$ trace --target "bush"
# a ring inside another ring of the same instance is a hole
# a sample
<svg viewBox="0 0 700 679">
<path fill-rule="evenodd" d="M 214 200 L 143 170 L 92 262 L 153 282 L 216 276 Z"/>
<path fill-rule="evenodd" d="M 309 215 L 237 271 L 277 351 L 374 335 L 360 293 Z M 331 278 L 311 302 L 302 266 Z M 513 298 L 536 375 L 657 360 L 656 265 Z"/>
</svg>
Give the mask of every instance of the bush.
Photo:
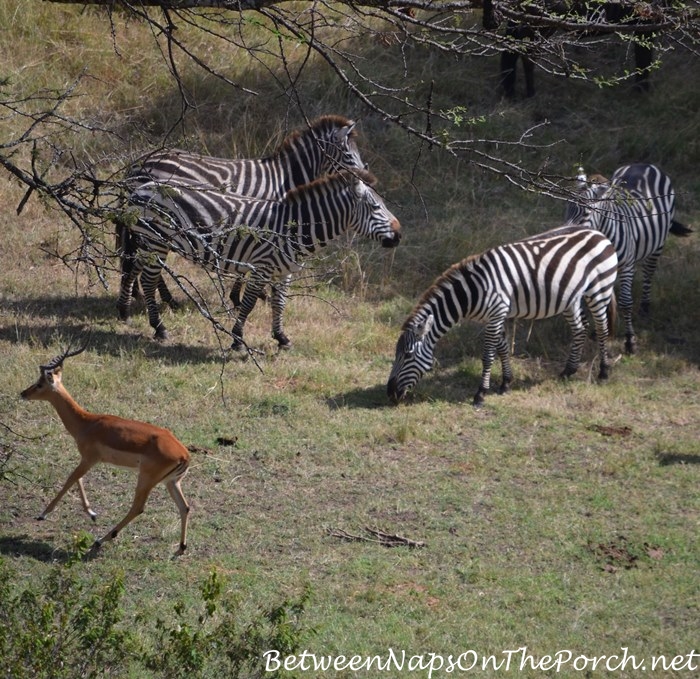
<svg viewBox="0 0 700 679">
<path fill-rule="evenodd" d="M 76 539 L 75 549 L 65 562 L 54 566 L 43 582 L 16 590 L 12 585 L 16 575 L 0 557 L 0 676 L 4 679 L 74 679 L 78 677 L 123 676 L 127 673 L 172 679 L 223 676 L 230 678 L 267 676 L 274 679 L 279 673 L 264 672 L 264 652 L 274 648 L 284 655 L 294 653 L 299 647 L 301 632 L 300 620 L 310 594 L 307 588 L 296 601 L 285 599 L 280 605 L 259 609 L 251 621 L 242 622 L 238 599 L 225 589 L 225 581 L 213 570 L 199 588 L 203 604 L 199 613 L 179 601 L 173 608 L 174 616 L 169 620 L 158 619 L 153 629 L 144 618 L 137 617 L 135 625 L 126 625 L 120 604 L 125 590 L 123 573 L 116 573 L 106 582 L 82 581 L 76 564 L 82 562 L 91 540 L 84 535 Z"/>
</svg>

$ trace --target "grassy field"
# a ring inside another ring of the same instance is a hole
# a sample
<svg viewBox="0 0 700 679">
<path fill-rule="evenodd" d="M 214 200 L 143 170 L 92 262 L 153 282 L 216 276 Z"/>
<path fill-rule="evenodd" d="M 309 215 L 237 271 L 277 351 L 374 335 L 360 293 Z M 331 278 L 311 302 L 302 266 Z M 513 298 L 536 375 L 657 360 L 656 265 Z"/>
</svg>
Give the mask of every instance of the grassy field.
<svg viewBox="0 0 700 679">
<path fill-rule="evenodd" d="M 594 383 L 595 345 L 589 342 L 579 374 L 564 383 L 556 377 L 566 358 L 569 333 L 562 318 L 515 328 L 514 390 L 503 398 L 491 394 L 481 410 L 470 406 L 480 371 L 480 327 L 466 324 L 446 336 L 438 348 L 439 365 L 408 403 L 393 408 L 385 393 L 400 326 L 419 294 L 451 262 L 495 244 L 558 224 L 563 206 L 551 198 L 524 192 L 464 161 L 423 150 L 330 87 L 319 65 L 320 77 L 299 83 L 311 113 L 340 113 L 360 118 L 361 147 L 405 233 L 402 245 L 392 254 L 370 245 L 344 243 L 317 266 L 326 273 L 315 287 L 298 286 L 288 305 L 287 322 L 294 349 L 279 354 L 269 336 L 269 307 L 256 308 L 246 329 L 256 360 L 226 354 L 227 341 L 189 304 L 165 317 L 172 339 L 156 344 L 141 308 L 129 326 L 116 320 L 117 274 L 107 269 L 108 290 L 85 267 L 69 267 L 51 253 L 68 253 L 78 243 L 75 227 L 35 198 L 16 216 L 24 190 L 13 181 L 0 181 L 4 209 L 0 215 L 0 353 L 5 367 L 0 396 L 0 558 L 12 571 L 12 591 L 35 587 L 68 562 L 81 535 L 99 535 L 124 515 L 136 480 L 129 470 L 99 467 L 86 478 L 86 489 L 99 519 L 93 527 L 72 491 L 44 523 L 34 520 L 78 461 L 76 448 L 48 404 L 20 402 L 18 394 L 38 377 L 38 367 L 90 327 L 90 348 L 65 364 L 65 385 L 82 406 L 169 427 L 192 451 L 192 467 L 182 486 L 192 508 L 188 552 L 175 560 L 180 518 L 164 488 L 156 488 L 144 513 L 95 558 L 71 565 L 73 575 L 88 589 L 122 577 L 121 625 L 145 646 L 156 645 L 158 619 L 172 626 L 203 614 L 202 584 L 216 572 L 244 623 L 262 609 L 306 597 L 296 636 L 300 649 L 322 656 L 418 655 L 463 656 L 465 666 L 524 647 L 537 659 L 560 652 L 592 658 L 630 653 L 646 670 L 634 669 L 631 660 L 576 673 L 570 662 L 560 676 L 667 677 L 651 660 L 697 652 L 700 593 L 699 519 L 700 379 L 699 235 L 667 241 L 653 293 L 651 319 L 639 321 L 640 351 L 633 357 L 621 356 L 607 385 Z M 413 54 L 412 67 L 443 74 L 440 97 L 486 116 L 483 135 L 511 135 L 546 119 L 530 157 L 567 175 L 578 163 L 607 174 L 629 160 L 656 161 L 669 172 L 677 189 L 680 221 L 700 226 L 700 91 L 696 59 L 669 53 L 647 98 L 541 76 L 535 101 L 502 102 L 492 87 L 497 65 L 492 59 L 457 64 Z M 108 42 L 109 27 L 101 13 L 14 0 L 1 7 L 3 66 L 27 87 L 65 85 L 89 62 L 90 83 L 71 104 L 78 113 L 94 108 L 123 135 L 105 140 L 89 133 L 68 141 L 78 157 L 105 158 L 106 173 L 158 135 L 176 108 L 176 92 L 138 25 L 116 23 L 118 51 Z M 202 107 L 188 119 L 189 138 L 203 148 L 239 155 L 260 155 L 280 143 L 290 114 L 249 62 L 239 69 L 263 94 L 248 101 L 205 79 L 197 93 Z M 296 668 L 283 676 L 429 676 L 407 662 L 403 670 L 315 672 Z M 540 677 L 548 673 L 513 652 L 510 670 L 489 668 L 478 675 Z M 108 677 L 168 676 L 145 668 L 133 651 L 122 665 L 101 668 Z M 207 290 L 207 280 L 196 268 L 178 260 L 172 266 Z M 372 531 L 405 538 L 399 546 L 384 546 Z M 400 57 L 387 49 L 382 67 L 396 68 Z M 698 676 L 679 660 L 679 676 Z M 210 662 L 201 676 L 221 676 Z M 431 676 L 461 676 L 442 667 Z M 620 356 L 623 340 L 618 335 L 612 349 Z M 224 619 L 219 607 L 208 623 Z"/>
</svg>

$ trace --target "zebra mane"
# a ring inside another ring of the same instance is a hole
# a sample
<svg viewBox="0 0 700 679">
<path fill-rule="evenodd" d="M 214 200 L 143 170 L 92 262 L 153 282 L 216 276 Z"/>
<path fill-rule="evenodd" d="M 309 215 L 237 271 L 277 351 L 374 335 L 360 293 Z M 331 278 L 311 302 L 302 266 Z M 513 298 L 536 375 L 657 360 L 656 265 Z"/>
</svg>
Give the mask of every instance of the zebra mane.
<svg viewBox="0 0 700 679">
<path fill-rule="evenodd" d="M 330 130 L 354 126 L 354 121 L 339 115 L 329 114 L 320 117 L 311 122 L 308 128 L 304 128 L 291 132 L 282 142 L 278 148 L 270 157 L 273 157 L 293 150 L 295 142 L 302 137 L 311 134 L 314 136 L 318 136 Z M 357 134 L 354 128 L 350 131 L 350 137 L 356 137 Z"/>
<path fill-rule="evenodd" d="M 289 202 L 306 193 L 314 190 L 323 185 L 328 185 L 341 184 L 346 185 L 357 179 L 370 186 L 374 186 L 377 182 L 376 178 L 370 171 L 358 168 L 353 170 L 345 169 L 333 174 L 326 175 L 318 178 L 306 184 L 289 189 L 284 197 L 285 202 Z"/>
<path fill-rule="evenodd" d="M 426 289 L 403 324 L 402 331 L 407 329 L 424 313 L 426 305 L 428 306 L 439 288 L 449 285 L 456 277 L 464 277 L 466 267 L 472 262 L 481 257 L 481 253 L 470 255 L 464 259 L 452 265 L 439 276 L 428 289 Z"/>
</svg>

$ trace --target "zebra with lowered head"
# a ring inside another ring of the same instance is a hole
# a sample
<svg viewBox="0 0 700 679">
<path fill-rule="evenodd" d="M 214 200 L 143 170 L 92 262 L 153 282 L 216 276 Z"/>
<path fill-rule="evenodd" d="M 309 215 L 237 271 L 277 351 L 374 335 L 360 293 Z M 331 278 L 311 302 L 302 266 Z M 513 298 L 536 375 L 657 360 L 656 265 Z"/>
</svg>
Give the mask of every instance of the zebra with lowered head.
<svg viewBox="0 0 700 679">
<path fill-rule="evenodd" d="M 349 229 L 380 242 L 385 247 L 396 247 L 400 239 L 400 224 L 373 188 L 375 178 L 365 170 L 343 170 L 288 191 L 282 199 L 273 201 L 243 197 L 192 182 L 168 183 L 149 182 L 138 187 L 128 200 L 136 209 L 135 219 L 126 219 L 138 246 L 137 256 L 141 261 L 132 271 L 143 268 L 141 279 L 150 322 L 159 340 L 168 337 L 155 298 L 155 290 L 168 253 L 172 250 L 209 270 L 226 276 L 250 271 L 251 280 L 236 311 L 233 348 L 242 349 L 244 325 L 263 288 L 274 276 L 283 276 L 302 269 L 304 259 Z M 128 318 L 132 278 L 123 281 L 118 304 L 122 315 Z M 273 331 L 274 337 L 285 337 L 282 325 L 282 309 L 276 309 Z"/>
<path fill-rule="evenodd" d="M 162 183 L 192 182 L 219 190 L 255 198 L 273 200 L 281 199 L 289 189 L 308 183 L 327 173 L 343 169 L 366 169 L 357 145 L 356 122 L 340 115 L 325 115 L 311 122 L 307 128 L 290 133 L 272 155 L 259 159 L 231 159 L 208 156 L 180 150 L 160 150 L 147 154 L 132 165 L 127 175 L 126 184 L 133 190 L 141 184 L 154 181 Z M 136 246 L 125 224 L 117 226 L 117 247 L 122 253 L 122 276 L 133 281 L 132 287 L 137 288 L 137 277 L 131 274 Z M 272 313 L 281 313 L 285 306 L 290 277 L 286 276 L 272 285 Z M 163 300 L 172 307 L 177 305 L 163 279 L 158 282 L 158 290 Z M 240 305 L 241 277 L 236 277 L 230 298 L 235 305 Z M 285 335 L 274 336 L 281 348 L 288 348 L 291 344 Z"/>
<path fill-rule="evenodd" d="M 599 230 L 607 236 L 616 248 L 619 261 L 619 305 L 625 324 L 625 348 L 628 353 L 634 353 L 637 343 L 632 321 L 633 296 L 632 290 L 636 264 L 642 263 L 643 279 L 640 312 L 645 315 L 649 313 L 652 280 L 669 233 L 679 236 L 688 236 L 692 230 L 675 220 L 675 195 L 669 176 L 653 164 L 638 163 L 622 166 L 615 171 L 610 181 L 598 175 L 588 179 L 581 168 L 578 178 L 579 198 L 567 204 L 565 219 L 568 223 Z"/>
<path fill-rule="evenodd" d="M 508 391 L 513 378 L 504 323 L 508 318 L 541 319 L 563 314 L 571 327 L 573 338 L 567 362 L 561 376 L 571 376 L 578 368 L 586 335 L 582 314 L 582 299 L 586 302 L 595 322 L 600 357 L 599 380 L 609 376 L 610 362 L 607 346 L 610 319 L 615 309 L 614 286 L 618 262 L 615 250 L 609 240 L 597 230 L 562 227 L 523 240 L 493 248 L 465 259 L 446 270 L 424 293 L 404 323 L 396 347 L 395 358 L 387 386 L 388 396 L 395 402 L 400 401 L 433 366 L 435 345 L 444 334 L 463 320 L 473 320 L 485 326 L 481 382 L 474 398 L 474 405 L 481 405 L 490 387 L 491 370 L 496 354 L 502 363 L 502 378 L 499 393 Z"/>
</svg>

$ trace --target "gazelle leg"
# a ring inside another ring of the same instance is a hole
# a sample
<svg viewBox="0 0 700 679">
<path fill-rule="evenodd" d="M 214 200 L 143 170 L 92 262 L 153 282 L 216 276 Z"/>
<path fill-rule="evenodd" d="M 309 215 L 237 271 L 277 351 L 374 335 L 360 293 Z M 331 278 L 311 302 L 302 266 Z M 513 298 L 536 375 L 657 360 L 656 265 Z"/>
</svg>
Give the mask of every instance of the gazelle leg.
<svg viewBox="0 0 700 679">
<path fill-rule="evenodd" d="M 123 528 L 144 511 L 146 502 L 155 484 L 152 480 L 152 475 L 148 474 L 143 467 L 139 475 L 132 505 L 124 518 L 115 526 L 106 533 L 102 538 L 95 541 L 94 547 L 99 547 L 105 542 L 116 538 Z"/>
<path fill-rule="evenodd" d="M 83 507 L 85 511 L 94 523 L 96 520 L 97 514 L 91 509 L 85 491 L 82 478 L 78 478 L 77 482 Z"/>
<path fill-rule="evenodd" d="M 44 520 L 49 513 L 53 510 L 65 494 L 75 483 L 79 483 L 81 495 L 81 499 L 85 508 L 87 501 L 81 481 L 82 477 L 87 473 L 95 463 L 82 460 L 69 476 L 61 489 L 51 502 L 37 518 L 37 520 Z M 86 511 L 90 512 L 86 506 Z"/>
<path fill-rule="evenodd" d="M 182 554 L 186 550 L 187 544 L 187 527 L 190 508 L 185 498 L 180 485 L 180 479 L 167 482 L 166 486 L 170 495 L 177 505 L 180 514 L 181 522 L 181 536 L 178 554 Z"/>
</svg>

